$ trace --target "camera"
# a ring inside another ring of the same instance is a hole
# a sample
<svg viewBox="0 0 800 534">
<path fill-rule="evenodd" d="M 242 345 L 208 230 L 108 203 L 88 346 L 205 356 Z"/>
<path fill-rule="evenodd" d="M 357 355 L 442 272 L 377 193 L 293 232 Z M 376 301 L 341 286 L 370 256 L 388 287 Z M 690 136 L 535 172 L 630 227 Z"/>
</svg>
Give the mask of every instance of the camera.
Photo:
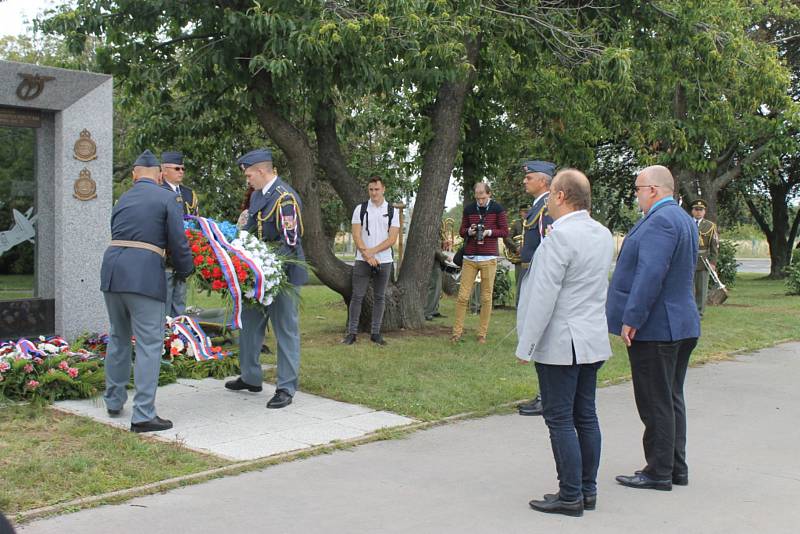
<svg viewBox="0 0 800 534">
<path fill-rule="evenodd" d="M 476 235 L 475 233 L 476 239 L 478 244 L 483 244 L 484 242 L 484 236 L 485 228 L 483 223 L 478 223 L 476 226 Z"/>
</svg>

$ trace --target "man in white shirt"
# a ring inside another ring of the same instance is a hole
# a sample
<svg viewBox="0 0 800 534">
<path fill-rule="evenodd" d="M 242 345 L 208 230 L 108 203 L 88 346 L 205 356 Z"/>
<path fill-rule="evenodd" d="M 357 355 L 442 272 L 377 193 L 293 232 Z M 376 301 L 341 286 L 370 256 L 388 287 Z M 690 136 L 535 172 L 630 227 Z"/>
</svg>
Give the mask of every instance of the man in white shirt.
<svg viewBox="0 0 800 534">
<path fill-rule="evenodd" d="M 370 340 L 379 345 L 387 345 L 380 332 L 385 305 L 385 291 L 390 276 L 393 260 L 391 247 L 397 239 L 400 230 L 399 217 L 384 197 L 385 187 L 381 178 L 374 175 L 368 184 L 369 201 L 356 206 L 352 218 L 352 234 L 357 247 L 356 260 L 353 267 L 352 284 L 353 289 L 349 307 L 348 333 L 341 343 L 350 345 L 356 342 L 358 327 L 362 304 L 371 279 L 374 279 L 373 290 L 373 304 Z"/>
<path fill-rule="evenodd" d="M 530 502 L 531 508 L 541 512 L 580 516 L 585 509 L 595 509 L 597 492 L 596 479 L 600 459 L 601 437 L 595 406 L 597 371 L 612 354 L 606 327 L 605 307 L 609 273 L 614 249 L 613 239 L 608 229 L 590 217 L 591 191 L 588 179 L 580 171 L 569 169 L 558 173 L 552 181 L 548 203 L 549 214 L 554 220 L 551 232 L 536 250 L 529 273 L 523 280 L 517 318 L 518 345 L 515 353 L 522 362 L 535 361 L 542 399 L 544 419 L 548 427 L 559 480 L 559 492 Z"/>
</svg>

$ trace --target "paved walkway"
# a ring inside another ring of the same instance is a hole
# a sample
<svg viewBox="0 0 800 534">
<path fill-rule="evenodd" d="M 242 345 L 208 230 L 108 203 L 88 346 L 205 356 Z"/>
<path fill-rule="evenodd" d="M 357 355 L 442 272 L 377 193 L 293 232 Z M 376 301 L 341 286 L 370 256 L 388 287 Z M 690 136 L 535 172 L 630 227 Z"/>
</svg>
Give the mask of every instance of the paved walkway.
<svg viewBox="0 0 800 534">
<path fill-rule="evenodd" d="M 208 378 L 203 380 L 191 380 L 179 379 L 177 383 L 159 387 L 157 395 L 157 405 L 161 416 L 172 420 L 175 426 L 167 431 L 148 433 L 167 441 L 180 441 L 185 447 L 234 460 L 251 460 L 290 451 L 305 449 L 334 441 L 357 438 L 383 428 L 407 425 L 416 421 L 390 412 L 376 411 L 367 407 L 345 403 L 297 391 L 290 406 L 279 410 L 265 409 L 266 401 L 274 394 L 275 386 L 264 383 L 264 392 L 258 393 L 228 391 L 224 387 L 224 381 Z M 101 422 L 126 429 L 130 428 L 130 410 L 132 391 L 122 417 L 112 418 L 107 414 L 102 398 L 57 402 L 55 408 L 90 417 Z"/>
<path fill-rule="evenodd" d="M 24 534 L 179 532 L 418 533 L 608 533 L 631 532 L 664 533 L 797 533 L 800 529 L 800 463 L 797 452 L 800 442 L 800 343 L 792 343 L 727 362 L 691 369 L 687 379 L 690 485 L 667 492 L 628 489 L 614 483 L 614 474 L 628 474 L 642 466 L 641 426 L 635 411 L 630 383 L 602 389 L 597 394 L 605 447 L 600 471 L 598 509 L 580 518 L 544 515 L 530 510 L 527 501 L 557 488 L 547 431 L 541 418 L 525 418 L 514 415 L 486 417 L 418 432 L 405 439 L 370 443 L 353 449 L 278 465 L 258 471 L 36 522 L 22 528 Z"/>
</svg>

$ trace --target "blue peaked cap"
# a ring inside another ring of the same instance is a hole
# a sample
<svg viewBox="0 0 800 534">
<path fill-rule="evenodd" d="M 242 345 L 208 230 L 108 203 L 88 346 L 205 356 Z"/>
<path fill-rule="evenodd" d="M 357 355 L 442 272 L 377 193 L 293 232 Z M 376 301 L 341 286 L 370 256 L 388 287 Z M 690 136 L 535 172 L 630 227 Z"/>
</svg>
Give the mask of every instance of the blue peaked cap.
<svg viewBox="0 0 800 534">
<path fill-rule="evenodd" d="M 146 149 L 143 153 L 138 156 L 134 163 L 134 167 L 138 166 L 147 167 L 157 167 L 161 165 L 158 159 L 150 150 Z"/>
<path fill-rule="evenodd" d="M 166 164 L 183 165 L 183 153 L 178 151 L 166 151 L 161 153 L 161 159 L 162 163 Z"/>
<path fill-rule="evenodd" d="M 257 163 L 272 161 L 272 152 L 268 149 L 256 149 L 245 154 L 238 158 L 236 162 L 239 167 L 243 170 Z"/>
<path fill-rule="evenodd" d="M 537 160 L 530 160 L 523 163 L 523 170 L 525 174 L 538 172 L 546 174 L 552 178 L 555 174 L 556 166 L 555 164 L 550 162 Z"/>
</svg>

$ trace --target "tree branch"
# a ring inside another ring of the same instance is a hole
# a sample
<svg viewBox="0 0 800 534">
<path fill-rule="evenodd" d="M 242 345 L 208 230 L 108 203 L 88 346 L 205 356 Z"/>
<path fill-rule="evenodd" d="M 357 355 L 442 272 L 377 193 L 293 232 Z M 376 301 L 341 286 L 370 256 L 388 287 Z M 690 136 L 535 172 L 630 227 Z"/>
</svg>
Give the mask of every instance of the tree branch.
<svg viewBox="0 0 800 534">
<path fill-rule="evenodd" d="M 756 221 L 759 227 L 768 239 L 771 241 L 773 236 L 773 231 L 770 227 L 765 218 L 750 197 L 746 193 L 742 193 L 745 201 L 751 214 Z"/>
<path fill-rule="evenodd" d="M 175 38 L 168 41 L 162 42 L 151 49 L 155 51 L 177 43 L 192 40 L 198 40 L 210 38 L 219 36 L 219 34 L 211 33 L 212 34 L 193 35 L 195 34 L 185 35 Z"/>
<path fill-rule="evenodd" d="M 743 167 L 757 160 L 768 149 L 768 141 L 763 141 L 762 144 L 755 149 L 732 168 L 712 180 L 712 185 L 715 191 L 719 191 L 720 190 L 734 179 L 741 175 Z"/>
</svg>

